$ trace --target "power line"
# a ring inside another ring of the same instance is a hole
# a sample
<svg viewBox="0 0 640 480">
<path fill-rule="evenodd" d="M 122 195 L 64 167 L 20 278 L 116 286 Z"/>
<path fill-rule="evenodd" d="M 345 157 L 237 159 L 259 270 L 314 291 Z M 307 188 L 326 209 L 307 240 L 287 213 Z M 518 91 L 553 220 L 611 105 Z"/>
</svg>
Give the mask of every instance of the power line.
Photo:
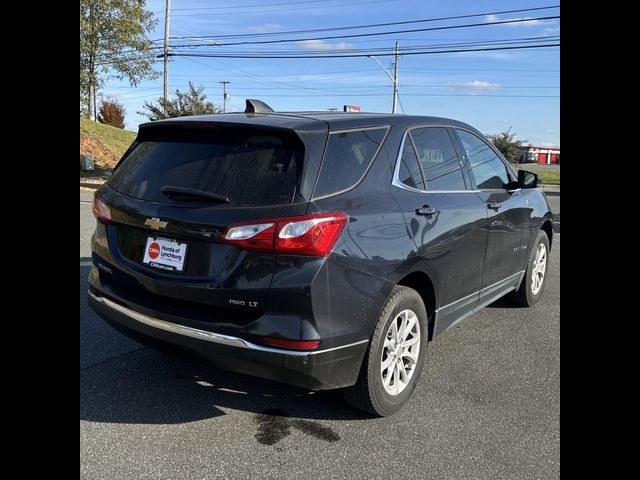
<svg viewBox="0 0 640 480">
<path fill-rule="evenodd" d="M 240 5 L 229 6 L 207 7 L 181 8 L 173 9 L 175 11 L 212 10 L 246 8 L 255 7 L 280 6 L 289 5 L 303 4 L 318 3 L 322 3 L 333 0 L 306 0 L 304 1 L 285 2 L 277 3 L 266 4 Z"/>
<path fill-rule="evenodd" d="M 239 68 L 238 67 L 234 67 L 219 60 L 213 59 L 211 60 L 215 62 L 225 66 L 231 70 L 235 70 L 242 73 L 236 75 L 243 77 L 252 79 L 252 81 L 258 83 L 266 85 L 271 85 L 298 88 L 309 90 L 314 90 L 317 88 L 301 86 L 299 87 L 289 83 L 276 81 L 267 81 L 263 80 L 260 76 Z M 201 62 L 192 58 L 185 58 L 188 60 L 205 65 Z"/>
<path fill-rule="evenodd" d="M 511 39 L 474 41 L 470 42 L 452 43 L 415 45 L 403 48 L 402 52 L 405 53 L 416 50 L 428 49 L 432 50 L 446 48 L 480 46 L 488 46 L 522 44 L 532 44 L 544 42 L 560 41 L 560 36 L 541 36 L 539 37 L 527 37 Z M 240 49 L 223 50 L 225 54 L 243 54 L 247 53 L 266 54 L 290 54 L 294 55 L 300 53 L 300 49 L 254 50 L 248 51 Z M 361 53 L 369 55 L 377 55 L 378 52 L 388 52 L 390 47 L 376 47 L 374 48 L 345 48 L 332 51 L 343 54 L 350 53 Z M 198 50 L 204 53 L 211 52 L 216 52 L 220 51 L 216 48 L 211 50 Z"/>
<path fill-rule="evenodd" d="M 462 28 L 483 27 L 497 25 L 513 24 L 527 22 L 547 20 L 561 18 L 557 15 L 555 16 L 538 17 L 526 19 L 516 19 L 456 25 L 450 25 L 435 27 L 378 32 L 344 35 L 339 35 L 290 39 L 247 41 L 224 43 L 220 43 L 220 46 L 254 45 L 263 44 L 273 44 L 314 41 L 357 38 L 386 35 L 393 35 L 420 32 L 431 31 L 449 30 Z M 210 44 L 188 44 L 179 46 L 183 47 L 191 47 L 210 46 Z M 202 38 L 210 38 L 208 37 L 199 37 Z"/>
<path fill-rule="evenodd" d="M 364 57 L 369 56 L 365 53 L 347 54 L 297 55 L 266 55 L 262 54 L 258 55 L 246 54 L 218 54 L 176 53 L 171 56 L 181 57 L 212 58 L 233 58 L 288 59 L 306 59 L 329 58 L 345 58 Z M 539 48 L 556 47 L 561 45 L 558 42 L 551 44 L 503 47 L 498 47 L 471 49 L 455 49 L 432 51 L 401 52 L 401 55 L 419 55 L 440 54 L 490 51 L 511 50 Z M 391 56 L 395 53 L 378 53 L 377 56 Z"/>
<path fill-rule="evenodd" d="M 285 6 L 282 8 L 273 8 L 273 7 L 265 9 L 251 10 L 251 8 L 260 8 L 258 7 L 244 7 L 247 11 L 242 13 L 255 13 L 287 11 L 311 10 L 313 9 L 324 8 L 321 6 L 300 6 Z M 387 3 L 391 0 L 369 0 L 365 1 L 357 1 L 353 3 L 341 3 L 338 5 L 333 6 L 343 8 L 349 6 L 369 5 L 374 4 Z M 199 16 L 224 15 L 237 14 L 237 11 L 217 11 L 219 12 L 207 13 L 189 13 L 177 14 L 176 16 L 188 17 L 189 16 Z M 218 7 L 221 8 L 231 9 L 239 6 L 229 6 L 227 7 Z M 328 5 L 327 8 L 332 6 Z"/>
<path fill-rule="evenodd" d="M 433 71 L 446 72 L 510 72 L 523 73 L 532 72 L 555 73 L 559 73 L 558 69 L 504 69 L 482 68 L 430 67 L 403 67 L 403 70 L 424 71 L 429 72 Z M 296 76 L 329 75 L 338 75 L 342 76 L 347 73 L 354 73 L 377 72 L 378 69 L 368 68 L 370 69 L 321 71 L 303 72 L 299 71 L 289 72 L 283 72 L 275 74 L 259 74 L 260 78 Z M 173 77 L 182 77 L 186 78 L 193 77 L 213 77 L 216 75 L 203 73 L 194 73 L 192 74 L 177 74 Z M 210 68 L 206 63 L 198 62 L 201 65 Z M 302 80 L 292 79 L 290 81 L 307 81 L 307 79 Z"/>
<path fill-rule="evenodd" d="M 505 98 L 559 98 L 559 95 L 520 95 L 498 94 L 440 94 L 418 93 L 403 93 L 403 96 L 416 96 L 439 97 L 482 97 Z M 375 96 L 386 97 L 389 93 L 346 93 L 344 94 L 268 94 L 264 96 L 265 98 L 272 97 L 352 97 Z"/>
<path fill-rule="evenodd" d="M 331 58 L 345 58 L 366 57 L 370 54 L 366 52 L 362 53 L 334 54 L 298 55 L 279 55 L 260 53 L 262 54 L 226 54 L 204 53 L 170 53 L 169 56 L 191 58 L 236 58 L 259 59 L 308 59 Z M 411 55 L 423 55 L 436 54 L 459 53 L 526 49 L 556 47 L 560 46 L 560 43 L 550 43 L 552 44 L 528 45 L 524 45 L 504 47 L 492 47 L 488 48 L 464 49 L 433 50 L 402 52 L 401 54 L 406 56 Z M 142 57 L 109 61 L 96 63 L 96 65 L 104 65 L 128 62 L 133 61 L 157 58 L 159 56 L 147 57 Z M 395 53 L 376 53 L 377 56 L 391 56 Z"/>
<path fill-rule="evenodd" d="M 303 33 L 313 33 L 333 31 L 362 29 L 387 26 L 401 25 L 432 22 L 485 16 L 527 12 L 559 8 L 559 5 L 509 10 L 452 16 L 423 19 L 381 23 L 373 24 L 366 24 L 315 29 L 296 30 L 292 31 L 268 32 L 244 34 L 220 35 L 198 35 L 194 37 L 184 36 L 170 37 L 173 39 L 213 38 L 219 39 L 228 38 L 236 38 L 253 37 L 285 35 Z"/>
<path fill-rule="evenodd" d="M 274 32 L 250 34 L 219 36 L 204 35 L 180 37 L 169 37 L 174 40 L 218 38 L 232 38 L 290 34 L 368 28 L 397 25 L 433 22 L 437 21 L 512 13 L 558 8 L 560 6 L 549 6 L 526 9 L 509 10 L 494 12 L 488 12 L 456 16 L 443 17 L 395 22 L 337 27 L 322 29 L 315 29 L 281 32 Z M 363 34 L 290 39 L 267 40 L 251 42 L 239 42 L 216 45 L 223 46 L 287 43 L 333 39 L 366 37 L 420 32 L 425 31 L 444 30 L 482 26 L 519 23 L 561 18 L 556 16 L 516 19 L 492 22 L 486 22 L 471 24 L 453 25 L 420 29 L 401 30 L 386 32 L 371 32 Z M 173 44 L 178 47 L 202 47 L 211 46 L 211 43 L 197 44 Z M 131 53 L 137 51 L 133 49 L 121 53 Z M 162 49 L 161 45 L 150 49 Z M 157 39 L 152 42 L 164 41 L 162 39 Z"/>
<path fill-rule="evenodd" d="M 408 84 L 398 83 L 399 86 L 405 88 L 423 88 L 440 89 L 447 88 L 470 89 L 478 89 L 476 90 L 488 89 L 559 89 L 559 86 L 549 86 L 517 85 L 513 86 L 500 84 L 486 86 L 480 85 L 476 86 L 461 84 Z M 373 85 L 353 86 L 347 85 L 338 87 L 342 90 L 354 90 L 373 89 L 378 88 L 387 90 L 388 86 L 379 84 L 371 84 Z M 135 91 L 158 90 L 156 86 L 144 87 L 118 86 L 116 85 L 105 85 L 104 88 L 121 89 L 130 89 Z M 292 86 L 288 87 L 276 86 L 259 87 L 262 89 L 273 89 L 273 90 L 286 88 L 299 90 L 302 86 Z M 172 88 L 187 88 L 189 85 L 176 83 L 168 85 Z M 315 90 L 333 91 L 332 87 L 316 87 Z M 238 89 L 245 87 L 249 88 L 254 85 L 250 82 L 242 85 Z M 220 75 L 210 77 L 216 78 Z"/>
</svg>

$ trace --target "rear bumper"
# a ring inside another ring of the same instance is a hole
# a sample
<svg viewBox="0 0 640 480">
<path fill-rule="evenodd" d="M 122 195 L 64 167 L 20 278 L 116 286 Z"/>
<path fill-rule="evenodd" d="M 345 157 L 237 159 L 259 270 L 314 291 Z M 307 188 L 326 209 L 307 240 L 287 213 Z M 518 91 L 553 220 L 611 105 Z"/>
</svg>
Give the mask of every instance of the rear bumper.
<svg viewBox="0 0 640 480">
<path fill-rule="evenodd" d="M 98 292 L 89 292 L 88 303 L 93 310 L 112 326 L 126 335 L 145 344 L 155 346 L 159 343 L 168 346 L 175 346 L 203 357 L 216 367 L 242 374 L 246 374 L 277 381 L 305 388 L 321 390 L 348 387 L 356 382 L 362 360 L 368 344 L 368 340 L 318 351 L 301 351 L 264 347 L 240 338 L 172 323 L 143 314 L 103 296 Z"/>
</svg>

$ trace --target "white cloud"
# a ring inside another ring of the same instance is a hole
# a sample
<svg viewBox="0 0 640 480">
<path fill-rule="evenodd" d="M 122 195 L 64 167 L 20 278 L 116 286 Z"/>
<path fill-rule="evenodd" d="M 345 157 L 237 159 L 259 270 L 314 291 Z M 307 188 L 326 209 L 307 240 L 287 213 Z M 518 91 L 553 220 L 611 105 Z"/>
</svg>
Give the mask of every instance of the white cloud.
<svg viewBox="0 0 640 480">
<path fill-rule="evenodd" d="M 484 81 L 475 80 L 475 81 L 456 83 L 449 83 L 449 87 L 456 87 L 484 89 L 496 89 L 501 88 L 501 84 Z"/>
<path fill-rule="evenodd" d="M 328 43 L 321 40 L 306 40 L 304 41 L 297 42 L 297 44 L 300 48 L 312 50 L 317 51 L 334 51 L 345 50 L 353 47 L 348 43 L 344 42 L 338 43 Z"/>
<path fill-rule="evenodd" d="M 481 58 L 489 58 L 495 60 L 508 60 L 513 58 L 515 56 L 513 54 L 501 52 L 481 51 L 469 51 L 467 52 L 458 52 L 447 54 L 443 54 L 442 56 L 464 57 Z"/>
<path fill-rule="evenodd" d="M 540 145 L 544 147 L 555 148 L 559 148 L 559 144 L 558 143 L 548 142 L 544 142 Z"/>
<path fill-rule="evenodd" d="M 100 94 L 106 99 L 116 99 L 122 96 L 122 92 L 120 91 L 104 91 Z"/>
<path fill-rule="evenodd" d="M 527 27 L 544 24 L 545 22 L 541 20 L 528 20 L 532 17 L 505 18 L 500 18 L 496 15 L 486 15 L 485 18 L 486 23 L 501 21 L 527 20 L 516 23 L 506 23 L 500 25 L 515 27 L 519 26 L 523 26 Z"/>
<path fill-rule="evenodd" d="M 282 25 L 278 24 L 267 23 L 267 24 L 249 27 L 248 30 L 252 33 L 267 33 L 276 32 L 282 30 Z"/>
</svg>

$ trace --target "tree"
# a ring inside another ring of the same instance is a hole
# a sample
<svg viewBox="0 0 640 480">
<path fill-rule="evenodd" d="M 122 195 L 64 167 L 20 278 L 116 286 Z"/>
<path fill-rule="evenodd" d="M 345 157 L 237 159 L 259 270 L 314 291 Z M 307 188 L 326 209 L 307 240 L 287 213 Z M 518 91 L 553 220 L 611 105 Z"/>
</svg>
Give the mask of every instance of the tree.
<svg viewBox="0 0 640 480">
<path fill-rule="evenodd" d="M 157 21 L 152 12 L 145 10 L 145 0 L 80 0 L 80 92 L 81 112 L 93 119 L 95 93 L 108 78 L 127 79 L 131 85 L 135 86 L 144 78 L 154 78 L 159 74 L 152 69 L 155 58 L 151 41 L 145 35 L 155 27 Z"/>
<path fill-rule="evenodd" d="M 222 109 L 214 105 L 212 102 L 206 101 L 206 95 L 203 93 L 204 89 L 204 84 L 197 88 L 189 81 L 189 89 L 186 93 L 176 90 L 175 97 L 166 101 L 161 97 L 154 103 L 145 100 L 143 107 L 146 111 L 138 111 L 137 113 L 145 116 L 151 121 L 169 118 L 207 114 L 221 113 Z"/>
<path fill-rule="evenodd" d="M 517 134 L 511 132 L 511 126 L 507 131 L 496 134 L 489 134 L 487 136 L 498 150 L 504 155 L 506 159 L 513 163 L 516 163 L 520 157 L 521 148 L 529 141 L 522 139 L 516 139 Z"/>
<path fill-rule="evenodd" d="M 114 127 L 124 129 L 125 111 L 124 106 L 114 99 L 108 99 L 102 101 L 99 111 L 97 120 L 101 123 L 113 126 Z"/>
</svg>

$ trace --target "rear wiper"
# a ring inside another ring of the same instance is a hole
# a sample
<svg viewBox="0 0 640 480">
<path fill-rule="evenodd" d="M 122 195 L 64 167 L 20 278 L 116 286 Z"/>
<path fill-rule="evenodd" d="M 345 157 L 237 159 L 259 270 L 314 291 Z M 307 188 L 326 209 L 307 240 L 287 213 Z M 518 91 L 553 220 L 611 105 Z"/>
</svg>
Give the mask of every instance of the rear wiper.
<svg viewBox="0 0 640 480">
<path fill-rule="evenodd" d="M 170 198 L 177 197 L 181 197 L 184 199 L 188 199 L 212 201 L 226 203 L 230 203 L 230 199 L 228 197 L 214 193 L 175 186 L 165 186 L 160 189 L 163 194 Z"/>
</svg>

